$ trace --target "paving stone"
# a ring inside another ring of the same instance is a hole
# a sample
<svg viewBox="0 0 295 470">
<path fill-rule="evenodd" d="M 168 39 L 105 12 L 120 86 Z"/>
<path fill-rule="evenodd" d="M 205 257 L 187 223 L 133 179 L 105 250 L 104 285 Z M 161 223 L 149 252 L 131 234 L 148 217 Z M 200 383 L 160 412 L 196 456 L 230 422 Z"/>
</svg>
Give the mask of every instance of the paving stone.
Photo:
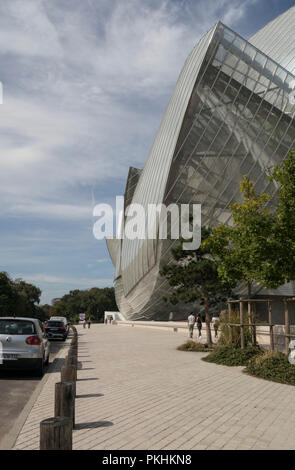
<svg viewBox="0 0 295 470">
<path fill-rule="evenodd" d="M 194 449 L 274 449 L 295 448 L 294 426 L 295 422 L 294 387 L 266 381 L 243 374 L 241 367 L 226 367 L 204 362 L 202 353 L 180 352 L 175 349 L 184 339 L 180 334 L 176 335 L 169 331 L 144 328 L 132 328 L 115 325 L 94 325 L 88 330 L 78 326 L 80 347 L 79 354 L 80 367 L 78 374 L 76 408 L 76 428 L 73 433 L 73 449 L 144 449 L 148 450 L 167 449 L 189 450 Z M 39 449 L 39 422 L 53 415 L 54 387 L 60 376 L 57 371 L 52 373 L 31 411 L 14 448 Z"/>
</svg>

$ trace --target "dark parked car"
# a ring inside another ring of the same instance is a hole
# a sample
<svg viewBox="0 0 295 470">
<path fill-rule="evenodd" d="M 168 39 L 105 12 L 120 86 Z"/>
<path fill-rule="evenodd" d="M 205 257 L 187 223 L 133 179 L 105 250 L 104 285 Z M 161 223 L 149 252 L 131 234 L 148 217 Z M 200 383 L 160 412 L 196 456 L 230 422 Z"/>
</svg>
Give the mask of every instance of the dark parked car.
<svg viewBox="0 0 295 470">
<path fill-rule="evenodd" d="M 68 327 L 66 326 L 65 325 L 63 321 L 53 320 L 48 320 L 44 326 L 48 339 L 61 339 L 66 340 L 68 333 Z"/>
</svg>

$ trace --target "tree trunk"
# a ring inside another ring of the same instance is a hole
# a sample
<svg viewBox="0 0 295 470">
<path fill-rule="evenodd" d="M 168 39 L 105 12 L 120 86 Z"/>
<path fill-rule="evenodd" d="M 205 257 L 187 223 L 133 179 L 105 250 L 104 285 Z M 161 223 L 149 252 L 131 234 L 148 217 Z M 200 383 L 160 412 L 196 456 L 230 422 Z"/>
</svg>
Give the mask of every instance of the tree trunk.
<svg viewBox="0 0 295 470">
<path fill-rule="evenodd" d="M 252 283 L 250 282 L 247 283 L 248 293 L 248 299 L 251 299 L 252 291 Z"/>
<path fill-rule="evenodd" d="M 212 340 L 210 326 L 210 318 L 208 304 L 208 297 L 204 297 L 205 313 L 206 332 L 207 336 L 207 341 L 208 345 L 212 345 Z"/>
</svg>

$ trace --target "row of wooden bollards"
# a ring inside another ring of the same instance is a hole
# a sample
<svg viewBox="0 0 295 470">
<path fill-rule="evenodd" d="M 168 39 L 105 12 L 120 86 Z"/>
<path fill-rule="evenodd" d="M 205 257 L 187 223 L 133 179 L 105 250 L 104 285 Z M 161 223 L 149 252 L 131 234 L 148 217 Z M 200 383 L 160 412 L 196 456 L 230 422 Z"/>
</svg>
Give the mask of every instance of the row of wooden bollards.
<svg viewBox="0 0 295 470">
<path fill-rule="evenodd" d="M 70 348 L 64 365 L 61 369 L 61 381 L 55 384 L 55 394 L 54 417 L 43 420 L 40 424 L 40 450 L 72 450 L 72 432 L 75 425 L 75 403 L 76 391 L 77 369 L 78 345 L 78 335 L 75 327 L 71 326 L 73 333 L 73 337 L 71 341 Z"/>
</svg>

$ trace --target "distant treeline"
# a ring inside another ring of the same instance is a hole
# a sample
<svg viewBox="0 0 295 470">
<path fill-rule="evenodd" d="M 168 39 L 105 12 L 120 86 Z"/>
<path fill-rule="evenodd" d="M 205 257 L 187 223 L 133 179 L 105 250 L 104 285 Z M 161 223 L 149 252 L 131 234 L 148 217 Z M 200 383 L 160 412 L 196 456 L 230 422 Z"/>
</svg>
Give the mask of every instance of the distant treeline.
<svg viewBox="0 0 295 470">
<path fill-rule="evenodd" d="M 86 318 L 90 317 L 94 321 L 103 321 L 104 311 L 114 311 L 118 310 L 115 299 L 114 288 L 92 288 L 88 290 L 73 290 L 59 299 L 55 299 L 52 305 L 40 305 L 41 290 L 37 287 L 20 279 L 13 280 L 6 272 L 0 272 L 0 316 L 17 316 L 39 318 L 42 322 L 53 315 L 71 318 L 73 322 L 77 322 L 79 318 L 79 313 L 86 313 Z"/>
<path fill-rule="evenodd" d="M 63 296 L 61 299 L 54 303 L 53 310 L 53 314 L 59 316 L 65 316 L 72 319 L 73 323 L 79 321 L 79 313 L 85 313 L 87 318 L 91 317 L 91 320 L 100 322 L 103 321 L 104 315 L 104 311 L 117 311 L 118 309 L 115 299 L 114 288 L 99 288 L 95 287 L 88 290 L 74 290 Z"/>
</svg>

